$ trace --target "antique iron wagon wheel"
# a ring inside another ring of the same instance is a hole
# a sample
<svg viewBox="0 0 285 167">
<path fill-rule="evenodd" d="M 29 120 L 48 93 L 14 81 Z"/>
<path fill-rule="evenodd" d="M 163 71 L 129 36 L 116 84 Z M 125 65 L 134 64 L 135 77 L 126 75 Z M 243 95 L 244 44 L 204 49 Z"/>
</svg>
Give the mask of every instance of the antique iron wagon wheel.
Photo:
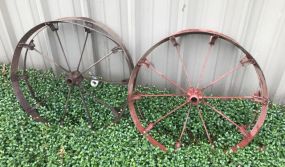
<svg viewBox="0 0 285 167">
<path fill-rule="evenodd" d="M 139 132 L 143 134 L 149 142 L 165 151 L 169 148 L 179 149 L 183 145 L 188 145 L 207 142 L 218 148 L 236 150 L 244 147 L 251 142 L 262 126 L 265 120 L 266 116 L 268 101 L 268 91 L 264 76 L 262 71 L 257 63 L 250 53 L 233 39 L 223 34 L 209 30 L 193 29 L 188 29 L 176 33 L 163 39 L 151 47 L 141 58 L 136 65 L 130 77 L 128 88 L 128 102 L 132 119 Z"/>
<path fill-rule="evenodd" d="M 30 29 L 20 40 L 15 50 L 12 61 L 11 72 L 12 85 L 16 96 L 19 102 L 27 114 L 31 116 L 35 121 L 44 122 L 60 122 L 63 124 L 68 117 L 73 115 L 75 121 L 78 116 L 73 114 L 77 112 L 84 113 L 84 119 L 88 120 L 89 125 L 93 127 L 95 121 L 93 119 L 100 116 L 100 112 L 111 112 L 110 117 L 117 119 L 121 116 L 120 109 L 125 106 L 123 102 L 117 106 L 109 101 L 103 100 L 102 96 L 112 99 L 116 97 L 107 97 L 108 93 L 101 92 L 100 98 L 97 87 L 116 84 L 126 88 L 127 81 L 133 68 L 133 62 L 128 52 L 118 36 L 106 26 L 89 18 L 81 17 L 68 17 L 52 21 L 44 22 Z M 41 71 L 34 69 L 52 69 L 51 72 Z M 95 112 L 95 105 L 99 105 L 100 111 Z M 37 63 L 32 62 L 37 60 Z"/>
</svg>

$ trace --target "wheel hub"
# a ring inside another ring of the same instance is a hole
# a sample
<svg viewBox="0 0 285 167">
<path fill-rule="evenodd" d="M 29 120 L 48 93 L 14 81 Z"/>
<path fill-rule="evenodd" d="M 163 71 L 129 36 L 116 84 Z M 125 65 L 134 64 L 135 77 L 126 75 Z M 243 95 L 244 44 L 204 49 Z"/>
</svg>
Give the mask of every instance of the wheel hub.
<svg viewBox="0 0 285 167">
<path fill-rule="evenodd" d="M 81 81 L 84 79 L 82 75 L 79 71 L 72 71 L 74 72 L 70 72 L 69 75 L 68 73 L 65 80 L 67 84 L 71 86 L 72 85 L 78 85 L 76 86 L 80 85 Z"/>
<path fill-rule="evenodd" d="M 188 97 L 188 101 L 192 103 L 194 105 L 198 105 L 203 96 L 203 94 L 201 90 L 196 88 L 189 88 L 187 92 Z"/>
</svg>

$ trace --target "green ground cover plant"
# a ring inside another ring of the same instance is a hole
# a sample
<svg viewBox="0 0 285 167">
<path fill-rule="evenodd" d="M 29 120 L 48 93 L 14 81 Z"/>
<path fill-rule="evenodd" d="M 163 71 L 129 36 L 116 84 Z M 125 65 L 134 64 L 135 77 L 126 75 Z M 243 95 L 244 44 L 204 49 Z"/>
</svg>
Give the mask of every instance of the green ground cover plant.
<svg viewBox="0 0 285 167">
<path fill-rule="evenodd" d="M 269 104 L 268 114 L 265 123 L 260 132 L 251 144 L 245 148 L 240 150 L 236 153 L 228 152 L 224 152 L 223 145 L 230 145 L 231 141 L 221 139 L 215 144 L 215 148 L 208 144 L 206 139 L 203 135 L 199 136 L 199 124 L 194 122 L 193 126 L 194 132 L 197 132 L 196 141 L 188 144 L 175 153 L 171 150 L 165 153 L 154 147 L 141 135 L 137 132 L 127 109 L 120 123 L 112 123 L 112 118 L 109 111 L 100 105 L 93 105 L 89 107 L 97 113 L 93 113 L 96 130 L 90 130 L 82 112 L 82 108 L 76 94 L 72 99 L 74 102 L 71 115 L 69 115 L 68 123 L 63 126 L 56 124 L 59 116 L 55 113 L 46 116 L 53 121 L 48 125 L 38 123 L 29 118 L 18 103 L 12 89 L 9 74 L 9 66 L 0 74 L 0 166 L 285 166 L 285 110 L 284 106 L 273 104 Z M 47 98 L 46 100 L 51 103 L 47 106 L 39 108 L 40 112 L 44 112 L 63 107 L 65 100 L 63 95 L 59 93 L 49 97 L 45 95 L 47 87 L 52 88 L 58 88 L 58 82 L 53 80 L 47 79 L 51 72 L 39 72 L 34 70 L 30 70 L 30 75 L 38 79 L 38 92 Z M 96 91 L 97 96 L 116 106 L 121 106 L 127 96 L 126 87 L 107 84 L 103 84 L 89 91 Z M 159 105 L 163 106 L 176 104 L 180 99 L 173 99 L 171 100 L 143 101 L 139 104 L 142 109 L 148 111 L 156 110 L 154 107 Z M 216 104 L 225 111 L 235 108 L 240 108 L 241 105 L 250 108 L 257 107 L 252 104 L 247 102 L 234 101 Z M 214 128 L 215 124 L 219 124 L 218 119 L 212 116 L 209 116 L 214 118 L 211 123 L 216 134 L 223 134 L 228 127 L 220 128 Z M 176 129 L 176 125 L 171 124 L 174 120 L 170 120 L 163 125 Z M 153 88 L 144 90 L 152 94 L 160 90 Z M 231 115 L 237 119 L 243 117 L 243 113 L 239 115 Z M 171 139 L 165 138 L 161 137 L 166 142 L 172 143 Z M 146 119 L 152 119 L 152 114 L 149 114 Z M 229 139 L 236 137 L 229 133 Z"/>
</svg>

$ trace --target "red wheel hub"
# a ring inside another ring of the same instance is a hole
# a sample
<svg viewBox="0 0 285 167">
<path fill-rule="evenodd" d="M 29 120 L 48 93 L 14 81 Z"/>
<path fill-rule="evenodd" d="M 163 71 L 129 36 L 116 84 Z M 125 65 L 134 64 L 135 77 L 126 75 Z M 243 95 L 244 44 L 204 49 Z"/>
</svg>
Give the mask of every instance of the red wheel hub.
<svg viewBox="0 0 285 167">
<path fill-rule="evenodd" d="M 203 94 L 201 90 L 196 88 L 191 87 L 191 88 L 188 89 L 187 93 L 188 97 L 188 101 L 192 103 L 190 104 L 197 105 L 198 105 L 200 101 L 203 97 Z"/>
</svg>

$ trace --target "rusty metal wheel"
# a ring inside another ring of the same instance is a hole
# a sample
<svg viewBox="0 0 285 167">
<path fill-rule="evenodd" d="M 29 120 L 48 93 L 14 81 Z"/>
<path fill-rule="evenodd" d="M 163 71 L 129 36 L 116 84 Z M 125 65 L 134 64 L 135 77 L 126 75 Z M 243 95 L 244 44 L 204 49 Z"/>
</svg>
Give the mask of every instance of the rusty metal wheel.
<svg viewBox="0 0 285 167">
<path fill-rule="evenodd" d="M 113 84 L 121 85 L 126 88 L 127 81 L 133 68 L 133 62 L 125 47 L 117 35 L 105 25 L 88 18 L 82 17 L 68 17 L 42 23 L 29 30 L 20 40 L 14 52 L 11 69 L 11 75 L 12 85 L 16 96 L 19 102 L 27 114 L 31 116 L 35 121 L 44 122 L 52 122 L 54 121 L 64 123 L 68 115 L 72 115 L 76 112 L 81 112 L 85 114 L 84 118 L 88 120 L 89 125 L 93 127 L 94 121 L 94 117 L 100 117 L 100 112 L 107 110 L 112 114 L 117 121 L 121 114 L 119 110 L 124 108 L 124 102 L 120 105 L 115 107 L 110 96 L 110 101 L 104 100 L 97 96 L 100 85 Z M 94 112 L 96 109 L 91 107 L 98 104 L 101 111 Z M 108 93 L 101 92 L 102 96 L 108 95 Z M 39 69 L 51 69 L 48 72 Z"/>
<path fill-rule="evenodd" d="M 128 102 L 132 119 L 139 132 L 143 134 L 149 142 L 165 151 L 169 148 L 178 149 L 183 145 L 202 143 L 210 143 L 215 147 L 220 147 L 226 150 L 230 148 L 234 151 L 247 145 L 252 141 L 264 123 L 266 116 L 268 101 L 268 91 L 264 76 L 259 66 L 251 54 L 233 39 L 223 34 L 214 31 L 195 29 L 188 29 L 176 33 L 165 38 L 154 45 L 144 54 L 136 65 L 130 77 L 128 88 Z"/>
</svg>

